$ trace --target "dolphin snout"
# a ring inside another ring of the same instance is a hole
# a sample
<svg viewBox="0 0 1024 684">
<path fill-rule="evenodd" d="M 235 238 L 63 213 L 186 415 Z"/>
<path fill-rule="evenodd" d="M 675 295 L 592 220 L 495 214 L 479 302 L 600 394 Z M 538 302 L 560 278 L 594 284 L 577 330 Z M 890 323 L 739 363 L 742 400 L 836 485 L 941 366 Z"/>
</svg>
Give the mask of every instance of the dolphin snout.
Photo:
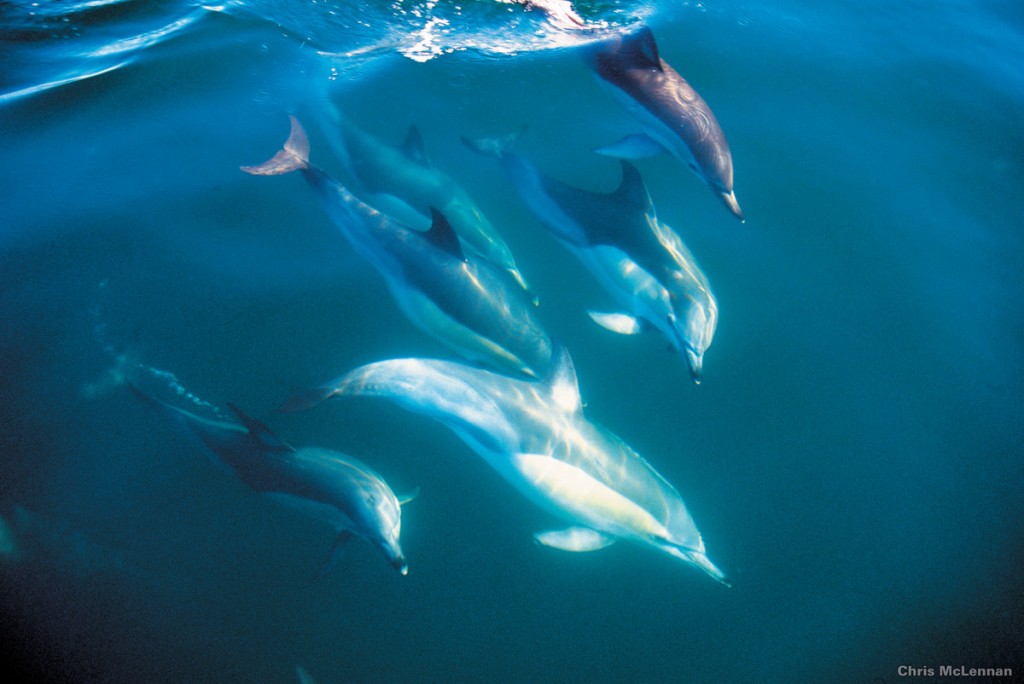
<svg viewBox="0 0 1024 684">
<path fill-rule="evenodd" d="M 695 384 L 700 384 L 702 379 L 702 356 L 687 348 L 685 353 L 691 377 Z"/>
<path fill-rule="evenodd" d="M 745 222 L 745 219 L 737 200 L 736 200 L 734 191 L 725 192 L 724 190 L 719 190 L 720 196 L 732 214 L 738 218 L 741 222 Z"/>
<path fill-rule="evenodd" d="M 391 561 L 392 567 L 398 571 L 402 576 L 406 576 L 408 573 L 408 564 L 404 556 L 400 555 Z"/>
</svg>

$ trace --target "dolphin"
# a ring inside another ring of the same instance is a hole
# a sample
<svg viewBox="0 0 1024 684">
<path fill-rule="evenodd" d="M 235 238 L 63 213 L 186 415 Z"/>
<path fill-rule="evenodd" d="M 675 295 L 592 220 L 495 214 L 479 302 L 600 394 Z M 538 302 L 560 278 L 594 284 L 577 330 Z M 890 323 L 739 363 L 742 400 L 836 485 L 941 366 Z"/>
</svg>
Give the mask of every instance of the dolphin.
<svg viewBox="0 0 1024 684">
<path fill-rule="evenodd" d="M 469 360 L 485 363 L 502 370 L 537 377 L 549 364 L 552 344 L 526 294 L 487 261 L 468 258 L 447 218 L 436 209 L 432 209 L 433 223 L 427 231 L 421 232 L 408 227 L 359 200 L 341 184 L 308 162 L 309 148 L 305 132 L 297 119 L 291 117 L 291 133 L 282 150 L 271 160 L 255 167 L 241 167 L 244 171 L 257 175 L 277 175 L 299 169 L 319 197 L 334 223 L 356 250 L 380 271 L 400 308 L 413 323 Z"/>
<path fill-rule="evenodd" d="M 360 197 L 370 205 L 413 228 L 426 230 L 431 224 L 431 208 L 436 208 L 446 217 L 461 240 L 476 253 L 509 273 L 525 291 L 529 289 L 508 245 L 469 194 L 450 177 L 430 162 L 420 130 L 414 125 L 410 127 L 404 140 L 399 147 L 388 146 L 356 126 L 332 104 L 327 104 L 322 110 L 329 143 L 348 174 L 357 184 Z"/>
<path fill-rule="evenodd" d="M 401 504 L 413 499 L 416 494 L 399 498 L 373 469 L 353 457 L 320 447 L 295 448 L 283 442 L 263 424 L 247 415 L 234 405 L 229 406 L 240 422 L 207 418 L 166 403 L 144 393 L 130 382 L 129 387 L 136 396 L 167 418 L 184 436 L 217 464 L 229 470 L 248 487 L 315 518 L 325 521 L 335 529 L 337 535 L 327 565 L 336 559 L 347 542 L 354 536 L 361 537 L 377 548 L 394 568 L 404 575 L 408 573 L 408 565 L 400 545 Z"/>
<path fill-rule="evenodd" d="M 685 355 L 692 378 L 699 385 L 702 375 L 703 356 L 712 341 L 718 318 L 718 306 L 707 279 L 692 254 L 672 228 L 660 221 L 638 170 L 629 162 L 621 159 L 622 179 L 617 189 L 609 194 L 589 192 L 543 175 L 526 159 L 507 150 L 508 140 L 471 140 L 463 138 L 464 142 L 477 152 L 497 157 L 510 180 L 524 200 L 557 240 L 575 255 L 628 313 L 588 312 L 593 320 L 607 329 L 624 334 L 634 334 L 647 329 L 656 329 L 668 339 L 673 349 Z"/>
<path fill-rule="evenodd" d="M 620 539 L 652 548 L 699 568 L 720 582 L 727 583 L 722 572 L 708 559 L 702 538 L 678 492 L 622 439 L 584 417 L 576 375 L 569 354 L 557 345 L 549 375 L 538 381 L 523 380 L 454 362 L 413 358 L 387 360 L 361 366 L 319 388 L 306 407 L 333 396 L 371 396 L 388 398 L 406 409 L 431 418 L 448 427 L 526 498 L 570 527 L 537 533 L 534 540 L 543 545 L 575 552 L 596 551 Z"/>
<path fill-rule="evenodd" d="M 583 51 L 583 55 L 591 69 L 641 124 L 644 132 L 628 136 L 617 143 L 597 149 L 600 153 L 626 158 L 640 158 L 666 151 L 684 163 L 718 195 L 733 214 L 743 222 L 744 218 L 734 193 L 732 158 L 724 133 L 708 105 L 686 80 L 659 56 L 653 34 L 648 27 L 641 27 L 638 31 L 599 42 Z"/>
</svg>

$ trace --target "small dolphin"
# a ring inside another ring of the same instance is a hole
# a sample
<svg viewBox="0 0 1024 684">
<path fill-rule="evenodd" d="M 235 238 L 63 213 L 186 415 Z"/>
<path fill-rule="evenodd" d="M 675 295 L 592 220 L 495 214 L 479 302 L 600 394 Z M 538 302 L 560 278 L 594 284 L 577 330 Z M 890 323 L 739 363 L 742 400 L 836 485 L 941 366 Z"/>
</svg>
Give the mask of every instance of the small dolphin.
<svg viewBox="0 0 1024 684">
<path fill-rule="evenodd" d="M 384 278 L 398 305 L 413 323 L 469 360 L 487 363 L 499 369 L 535 377 L 542 373 L 550 361 L 551 341 L 539 322 L 536 310 L 524 293 L 488 262 L 467 258 L 455 233 L 444 215 L 433 208 L 433 223 L 426 232 L 414 231 L 359 200 L 342 185 L 308 162 L 309 148 L 305 132 L 297 120 L 291 116 L 292 130 L 284 148 L 272 159 L 256 167 L 241 167 L 244 171 L 257 175 L 275 175 L 299 170 L 317 193 L 336 226 L 347 238 L 355 250 L 375 266 Z"/>
<path fill-rule="evenodd" d="M 526 381 L 451 362 L 411 358 L 382 361 L 360 367 L 318 389 L 316 396 L 307 406 L 332 396 L 375 396 L 388 398 L 410 411 L 424 415 L 446 425 L 527 499 L 571 526 L 567 529 L 536 534 L 537 543 L 577 552 L 600 549 L 620 539 L 647 546 L 694 565 L 724 584 L 724 574 L 707 558 L 703 540 L 677 491 L 621 439 L 585 418 L 574 369 L 568 353 L 557 345 L 551 371 L 542 381 Z"/>
<path fill-rule="evenodd" d="M 411 125 L 402 144 L 397 148 L 385 144 L 357 127 L 334 106 L 329 104 L 322 110 L 327 121 L 328 141 L 350 176 L 357 181 L 362 199 L 384 213 L 413 228 L 427 229 L 431 222 L 431 208 L 435 208 L 445 216 L 464 243 L 481 256 L 508 272 L 525 291 L 529 289 L 507 244 L 479 207 L 462 187 L 430 162 L 421 133 Z"/>
<path fill-rule="evenodd" d="M 667 151 L 684 163 L 714 190 L 734 215 L 743 222 L 743 215 L 734 194 L 732 161 L 728 143 L 711 109 L 690 84 L 659 56 L 653 34 L 649 28 L 643 27 L 634 33 L 611 38 L 585 50 L 584 56 L 590 67 L 643 126 L 643 133 L 628 136 L 618 143 L 596 150 L 601 153 L 624 158 L 640 158 Z"/>
<path fill-rule="evenodd" d="M 666 336 L 674 349 L 685 355 L 693 381 L 700 384 L 704 353 L 711 344 L 718 318 L 718 306 L 707 279 L 689 250 L 672 228 L 660 221 L 638 170 L 628 162 L 621 160 L 622 180 L 617 190 L 609 194 L 595 193 L 580 189 L 543 175 L 526 159 L 506 150 L 508 141 L 490 139 L 473 141 L 464 138 L 465 143 L 482 154 L 496 156 L 519 194 L 554 236 L 585 265 L 602 285 L 628 313 L 588 312 L 595 322 L 614 332 L 630 335 L 651 327 Z"/>
<path fill-rule="evenodd" d="M 226 466 L 247 486 L 257 492 L 266 494 L 293 508 L 330 524 L 338 533 L 327 564 L 334 561 L 351 536 L 362 537 L 380 550 L 394 568 L 405 576 L 409 570 L 399 542 L 401 517 L 400 505 L 415 497 L 397 497 L 382 478 L 368 466 L 354 458 L 331 450 L 315 447 L 293 448 L 276 437 L 266 426 L 229 404 L 241 423 L 206 418 L 155 399 L 129 383 L 134 394 L 169 419 L 179 431 L 218 465 Z"/>
</svg>

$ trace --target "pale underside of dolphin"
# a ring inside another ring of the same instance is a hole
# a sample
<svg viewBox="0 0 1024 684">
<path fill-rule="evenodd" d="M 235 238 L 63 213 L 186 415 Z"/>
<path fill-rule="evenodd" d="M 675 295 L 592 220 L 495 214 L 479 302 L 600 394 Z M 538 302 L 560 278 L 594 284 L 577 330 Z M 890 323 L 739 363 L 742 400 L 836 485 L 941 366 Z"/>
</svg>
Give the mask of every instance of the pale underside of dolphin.
<svg viewBox="0 0 1024 684">
<path fill-rule="evenodd" d="M 354 249 L 379 271 L 402 312 L 422 330 L 466 358 L 505 371 L 534 377 L 543 373 L 550 361 L 551 341 L 540 322 L 536 309 L 526 293 L 489 262 L 466 255 L 448 220 L 435 208 L 431 227 L 425 231 L 414 230 L 359 200 L 338 182 L 308 162 L 309 149 L 307 137 L 299 122 L 292 116 L 292 132 L 282 150 L 271 160 L 255 167 L 242 167 L 245 172 L 257 175 L 278 175 L 299 169 L 319 197 L 335 226 L 342 232 Z"/>
<path fill-rule="evenodd" d="M 386 144 L 357 127 L 331 103 L 320 109 L 329 143 L 348 174 L 357 184 L 358 194 L 369 204 L 412 228 L 424 230 L 431 225 L 431 208 L 435 208 L 445 216 L 461 239 L 470 249 L 509 273 L 525 291 L 528 287 L 508 245 L 481 209 L 461 186 L 429 160 L 420 130 L 412 125 L 400 147 L 394 147 Z"/>
<path fill-rule="evenodd" d="M 734 215 L 742 221 L 744 217 L 735 196 L 733 185 L 733 167 L 730 149 L 720 125 L 708 105 L 686 80 L 659 56 L 653 35 L 649 28 L 644 27 L 633 33 L 615 37 L 585 49 L 584 56 L 592 70 L 642 126 L 642 132 L 627 137 L 615 144 L 597 149 L 601 153 L 626 158 L 640 158 L 667 151 L 684 163 L 716 193 Z"/>
<path fill-rule="evenodd" d="M 724 575 L 707 557 L 703 540 L 677 491 L 621 439 L 584 417 L 572 361 L 565 350 L 557 347 L 551 373 L 542 381 L 526 381 L 452 362 L 411 358 L 383 361 L 359 367 L 308 396 L 312 404 L 332 396 L 374 396 L 388 398 L 401 406 L 446 425 L 530 501 L 571 527 L 536 534 L 536 539 L 541 544 L 576 552 L 596 550 L 621 539 L 658 550 L 697 567 L 725 584 Z"/>
<path fill-rule="evenodd" d="M 506 142 L 492 140 L 464 141 L 478 152 L 498 157 L 508 177 L 523 199 L 552 234 L 583 263 L 625 312 L 602 313 L 590 311 L 591 318 L 606 328 L 626 335 L 649 329 L 657 330 L 667 338 L 672 348 L 684 355 L 694 382 L 701 382 L 704 353 L 712 342 L 718 318 L 718 306 L 707 279 L 694 257 L 674 230 L 659 220 L 641 176 L 632 164 L 622 160 L 622 182 L 613 193 L 597 193 L 577 188 L 542 174 L 526 159 L 505 149 Z"/>
<path fill-rule="evenodd" d="M 184 436 L 220 466 L 225 466 L 246 486 L 308 516 L 324 521 L 334 529 L 337 535 L 328 560 L 328 566 L 353 536 L 363 538 L 379 550 L 396 570 L 405 575 L 409 569 L 400 545 L 401 504 L 413 498 L 415 494 L 399 499 L 376 471 L 355 458 L 331 450 L 315 447 L 294 448 L 277 438 L 266 426 L 231 405 L 240 422 L 207 418 L 155 399 L 129 384 L 134 394 L 167 418 Z"/>
</svg>

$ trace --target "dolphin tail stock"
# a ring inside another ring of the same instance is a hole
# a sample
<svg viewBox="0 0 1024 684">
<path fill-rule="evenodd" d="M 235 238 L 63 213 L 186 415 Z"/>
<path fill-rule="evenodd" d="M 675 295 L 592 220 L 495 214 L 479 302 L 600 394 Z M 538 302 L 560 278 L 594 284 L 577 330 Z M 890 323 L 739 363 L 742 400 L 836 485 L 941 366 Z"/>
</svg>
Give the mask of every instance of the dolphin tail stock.
<svg viewBox="0 0 1024 684">
<path fill-rule="evenodd" d="M 134 355 L 128 352 L 116 352 L 111 350 L 110 354 L 114 363 L 109 367 L 95 380 L 82 386 L 79 392 L 87 399 L 95 399 L 109 395 L 119 391 L 121 387 L 130 385 L 136 381 L 136 377 L 143 368 L 141 364 Z"/>
<path fill-rule="evenodd" d="M 125 381 L 124 385 L 148 410 L 159 416 L 171 426 L 172 430 L 198 451 L 203 454 L 219 469 L 227 470 L 227 466 L 223 462 L 203 441 L 195 426 L 197 417 L 187 412 L 149 394 L 132 381 Z"/>
<path fill-rule="evenodd" d="M 323 385 L 297 390 L 277 409 L 277 413 L 292 413 L 310 409 L 335 395 L 341 378 L 339 378 Z"/>
<path fill-rule="evenodd" d="M 289 136 L 282 148 L 271 159 L 256 166 L 240 166 L 241 170 L 252 175 L 262 175 L 267 176 L 282 175 L 297 170 L 308 168 L 309 164 L 309 146 L 308 137 L 303 127 L 295 116 L 289 115 L 291 127 Z"/>
<path fill-rule="evenodd" d="M 166 411 L 170 408 L 168 405 L 144 392 L 136 383 L 126 378 L 122 383 L 135 398 L 150 408 L 160 411 Z"/>
<path fill-rule="evenodd" d="M 272 451 L 283 452 L 291 452 L 296 449 L 282 440 L 265 425 L 260 421 L 252 417 L 243 411 L 235 404 L 229 402 L 227 405 L 248 431 L 252 438 L 256 440 L 264 447 Z"/>
</svg>

